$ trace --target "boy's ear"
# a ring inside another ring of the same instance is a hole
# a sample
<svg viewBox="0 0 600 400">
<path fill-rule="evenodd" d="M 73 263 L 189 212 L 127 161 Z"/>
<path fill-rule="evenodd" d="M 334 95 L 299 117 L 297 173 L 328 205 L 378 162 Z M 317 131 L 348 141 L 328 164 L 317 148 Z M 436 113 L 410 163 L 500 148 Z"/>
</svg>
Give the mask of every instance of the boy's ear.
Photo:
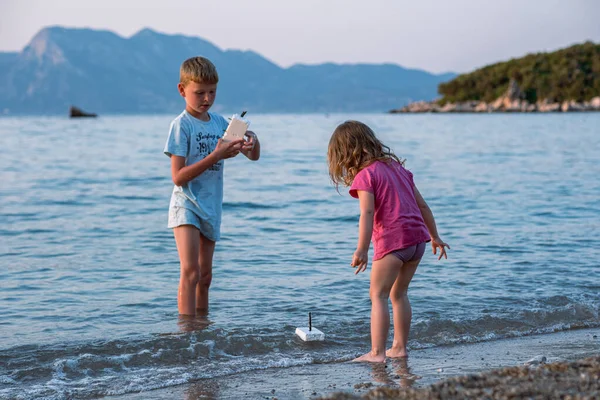
<svg viewBox="0 0 600 400">
<path fill-rule="evenodd" d="M 179 92 L 181 96 L 185 98 L 185 90 L 184 90 L 185 88 L 183 84 L 182 83 L 178 83 L 177 87 Z"/>
</svg>

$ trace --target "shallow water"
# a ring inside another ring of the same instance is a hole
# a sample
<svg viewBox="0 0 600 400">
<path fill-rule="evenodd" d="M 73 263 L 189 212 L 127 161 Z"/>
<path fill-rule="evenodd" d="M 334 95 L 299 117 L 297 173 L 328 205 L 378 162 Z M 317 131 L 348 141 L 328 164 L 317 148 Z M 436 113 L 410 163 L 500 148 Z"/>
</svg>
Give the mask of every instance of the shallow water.
<svg viewBox="0 0 600 400">
<path fill-rule="evenodd" d="M 256 115 L 250 119 L 264 146 L 261 160 L 255 164 L 240 157 L 226 162 L 223 237 L 216 250 L 209 318 L 186 322 L 177 317 L 178 259 L 171 231 L 165 227 L 171 188 L 168 159 L 162 152 L 171 116 L 119 116 L 85 120 L 40 117 L 0 118 L 1 155 L 0 160 L 0 284 L 0 398 L 85 398 L 169 386 L 201 379 L 263 368 L 347 360 L 369 348 L 368 272 L 356 277 L 349 265 L 357 237 L 358 203 L 343 190 L 339 196 L 328 180 L 325 157 L 329 134 L 338 123 L 351 117 L 366 122 L 402 157 L 415 176 L 415 182 L 435 213 L 441 235 L 452 247 L 449 260 L 439 261 L 428 252 L 411 285 L 413 327 L 410 345 L 412 349 L 571 329 L 600 326 L 600 280 L 598 276 L 600 237 L 600 114 L 516 115 Z M 292 335 L 296 326 L 304 325 L 311 310 L 314 324 L 326 333 L 327 342 L 307 346 Z"/>
</svg>

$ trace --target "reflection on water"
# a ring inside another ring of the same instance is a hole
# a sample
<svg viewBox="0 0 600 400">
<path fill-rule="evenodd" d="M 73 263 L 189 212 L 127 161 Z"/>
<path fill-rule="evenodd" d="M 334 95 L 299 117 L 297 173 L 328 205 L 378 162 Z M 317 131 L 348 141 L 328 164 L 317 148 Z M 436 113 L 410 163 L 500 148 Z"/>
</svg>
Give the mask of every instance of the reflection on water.
<svg viewBox="0 0 600 400">
<path fill-rule="evenodd" d="M 416 380 L 421 379 L 421 376 L 416 375 L 411 372 L 411 368 L 409 364 L 408 358 L 397 358 L 391 359 L 391 363 L 368 363 L 371 367 L 371 374 L 374 382 L 377 382 L 387 386 L 399 386 L 402 388 L 412 387 L 415 383 Z"/>
<path fill-rule="evenodd" d="M 186 315 L 179 315 L 177 324 L 181 332 L 185 332 L 185 333 L 202 331 L 212 324 L 213 322 L 208 319 L 208 316 L 204 315 L 198 315 L 194 316 Z"/>
<path fill-rule="evenodd" d="M 399 386 L 403 388 L 407 388 L 413 386 L 416 380 L 421 379 L 421 376 L 416 375 L 411 372 L 411 368 L 409 364 L 408 358 L 396 358 L 391 360 L 392 370 L 395 375 L 393 379 L 396 379 Z"/>
<path fill-rule="evenodd" d="M 386 363 L 369 363 L 372 369 L 372 376 L 374 381 L 382 384 L 391 386 L 395 386 L 396 384 L 393 379 L 389 376 L 388 372 L 388 368 Z"/>
<path fill-rule="evenodd" d="M 203 380 L 195 384 L 190 385 L 184 392 L 183 400 L 212 399 L 217 399 L 219 396 L 219 384 L 214 380 Z M 188 315 L 179 315 L 177 325 L 182 333 L 200 332 L 210 326 L 213 322 L 208 319 L 208 312 L 194 316 Z"/>
</svg>

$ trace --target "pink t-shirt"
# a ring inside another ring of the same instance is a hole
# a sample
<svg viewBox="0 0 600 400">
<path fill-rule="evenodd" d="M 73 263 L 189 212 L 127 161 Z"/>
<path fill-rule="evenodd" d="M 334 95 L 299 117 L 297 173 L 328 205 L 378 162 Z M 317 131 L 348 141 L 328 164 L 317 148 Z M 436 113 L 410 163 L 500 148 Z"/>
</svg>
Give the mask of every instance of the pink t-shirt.
<svg viewBox="0 0 600 400">
<path fill-rule="evenodd" d="M 374 216 L 372 240 L 374 247 L 374 260 L 380 259 L 390 252 L 412 246 L 423 242 L 430 241 L 430 237 L 414 195 L 414 187 L 413 174 L 396 161 L 386 162 L 376 161 L 360 171 L 356 176 L 349 191 L 352 197 L 358 198 L 357 190 L 363 190 L 374 194 Z"/>
</svg>

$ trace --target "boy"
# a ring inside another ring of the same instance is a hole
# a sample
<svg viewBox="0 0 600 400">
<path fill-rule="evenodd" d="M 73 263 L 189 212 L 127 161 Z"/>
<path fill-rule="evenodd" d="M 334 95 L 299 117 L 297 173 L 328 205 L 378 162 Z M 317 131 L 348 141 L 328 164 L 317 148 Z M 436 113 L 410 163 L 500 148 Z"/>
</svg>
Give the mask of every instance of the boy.
<svg viewBox="0 0 600 400">
<path fill-rule="evenodd" d="M 220 230 L 223 194 L 223 160 L 234 157 L 240 152 L 253 161 L 258 160 L 260 156 L 260 145 L 255 133 L 247 131 L 248 140 L 240 139 L 224 143 L 221 138 L 229 123 L 221 116 L 208 112 L 216 97 L 218 75 L 215 67 L 208 59 L 201 57 L 193 57 L 183 62 L 180 69 L 179 93 L 185 99 L 186 105 L 185 110 L 172 122 L 164 153 L 171 158 L 171 174 L 175 186 L 172 193 L 169 210 L 168 227 L 173 229 L 180 261 L 180 279 L 178 291 L 178 310 L 181 315 L 207 314 L 208 310 L 208 293 L 212 277 L 212 265 L 215 242 L 220 239 Z"/>
</svg>

